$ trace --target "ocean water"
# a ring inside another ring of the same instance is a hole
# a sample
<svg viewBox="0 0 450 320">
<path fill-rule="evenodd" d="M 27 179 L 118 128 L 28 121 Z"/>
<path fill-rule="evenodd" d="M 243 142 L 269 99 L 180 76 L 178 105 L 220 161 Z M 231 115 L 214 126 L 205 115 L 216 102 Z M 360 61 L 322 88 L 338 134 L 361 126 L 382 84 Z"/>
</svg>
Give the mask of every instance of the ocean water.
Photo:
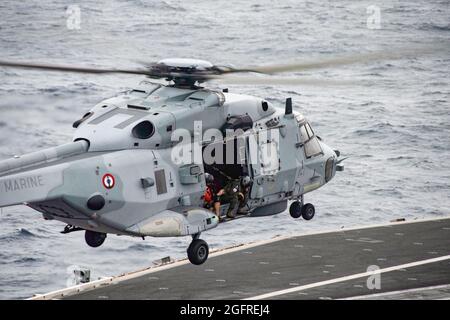
<svg viewBox="0 0 450 320">
<path fill-rule="evenodd" d="M 222 225 L 202 235 L 212 249 L 289 234 L 387 222 L 399 218 L 414 219 L 446 216 L 450 215 L 450 54 L 445 48 L 450 48 L 450 3 L 446 0 L 338 1 L 273 1 L 267 0 L 229 1 L 120 0 L 106 1 L 81 0 L 73 2 L 80 10 L 80 29 L 74 29 L 67 19 L 70 0 L 23 1 L 5 0 L 0 3 L 0 59 L 119 67 L 138 66 L 140 61 L 154 61 L 170 57 L 200 58 L 219 64 L 242 66 L 331 57 L 336 55 L 381 50 L 390 51 L 415 45 L 436 46 L 436 52 L 430 55 L 386 62 L 374 62 L 295 74 L 355 82 L 349 85 L 327 86 L 227 85 L 231 92 L 260 96 L 282 107 L 285 97 L 292 97 L 297 108 L 310 120 L 315 131 L 330 145 L 349 158 L 345 162 L 345 171 L 338 174 L 328 185 L 304 197 L 316 206 L 316 216 L 312 221 L 294 220 L 286 213 L 264 218 L 244 219 Z M 73 265 L 88 266 L 94 279 L 150 266 L 152 261 L 165 256 L 182 259 L 190 241 L 189 237 L 144 240 L 110 235 L 102 247 L 94 249 L 85 245 L 83 233 L 59 234 L 64 225 L 56 221 L 44 221 L 40 214 L 23 205 L 0 210 L 0 295 L 2 299 L 24 298 L 65 287 Z M 0 68 L 0 160 L 70 141 L 73 130 L 71 124 L 96 103 L 138 83 L 143 77 L 115 75 L 83 75 L 6 69 Z M 380 9 L 380 29 L 368 28 L 373 10 L 373 4 Z M 210 88 L 224 88 L 221 83 L 209 83 Z"/>
</svg>

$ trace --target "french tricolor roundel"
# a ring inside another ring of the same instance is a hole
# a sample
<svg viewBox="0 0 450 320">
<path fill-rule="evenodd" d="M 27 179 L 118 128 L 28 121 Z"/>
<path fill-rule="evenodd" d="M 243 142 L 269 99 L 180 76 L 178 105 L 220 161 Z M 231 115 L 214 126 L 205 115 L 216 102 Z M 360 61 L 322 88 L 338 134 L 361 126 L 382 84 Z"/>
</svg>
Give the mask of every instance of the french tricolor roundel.
<svg viewBox="0 0 450 320">
<path fill-rule="evenodd" d="M 114 176 L 108 173 L 109 174 L 105 174 L 102 179 L 103 186 L 108 189 L 109 189 L 113 188 L 115 184 L 115 180 Z"/>
</svg>

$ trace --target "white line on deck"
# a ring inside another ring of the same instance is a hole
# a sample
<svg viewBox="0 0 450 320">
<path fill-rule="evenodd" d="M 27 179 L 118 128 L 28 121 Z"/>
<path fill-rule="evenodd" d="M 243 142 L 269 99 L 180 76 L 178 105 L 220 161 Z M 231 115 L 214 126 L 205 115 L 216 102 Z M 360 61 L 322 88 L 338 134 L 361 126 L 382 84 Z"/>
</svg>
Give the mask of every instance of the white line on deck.
<svg viewBox="0 0 450 320">
<path fill-rule="evenodd" d="M 449 289 L 450 287 L 449 283 L 444 285 L 441 285 L 425 287 L 410 289 L 386 292 L 373 294 L 350 297 L 341 299 L 342 300 L 355 300 L 364 299 L 379 298 L 387 296 L 393 296 L 401 294 L 410 293 L 415 293 L 425 291 L 436 290 L 445 289 Z"/>
<path fill-rule="evenodd" d="M 306 285 L 299 286 L 292 288 L 271 292 L 264 294 L 244 299 L 242 300 L 257 300 L 270 298 L 291 293 L 310 289 L 318 287 L 336 283 L 343 282 L 360 278 L 368 277 L 372 275 L 384 273 L 417 266 L 438 262 L 448 260 L 450 259 L 450 255 L 440 257 L 418 261 L 400 265 L 384 268 L 372 271 L 365 272 L 342 277 L 319 282 Z"/>
</svg>

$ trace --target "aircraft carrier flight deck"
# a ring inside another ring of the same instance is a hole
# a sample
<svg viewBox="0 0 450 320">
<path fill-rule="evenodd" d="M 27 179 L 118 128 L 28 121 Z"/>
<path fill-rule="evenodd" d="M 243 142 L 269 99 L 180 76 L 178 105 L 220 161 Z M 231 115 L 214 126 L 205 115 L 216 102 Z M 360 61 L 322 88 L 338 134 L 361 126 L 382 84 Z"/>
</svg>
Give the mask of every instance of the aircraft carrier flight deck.
<svg viewBox="0 0 450 320">
<path fill-rule="evenodd" d="M 104 279 L 43 295 L 37 295 L 32 299 L 424 299 L 450 299 L 450 216 L 438 219 L 417 221 L 395 222 L 380 226 L 345 229 L 336 231 L 277 238 L 271 240 L 213 252 L 203 265 L 195 266 L 184 260 L 116 277 Z"/>
</svg>

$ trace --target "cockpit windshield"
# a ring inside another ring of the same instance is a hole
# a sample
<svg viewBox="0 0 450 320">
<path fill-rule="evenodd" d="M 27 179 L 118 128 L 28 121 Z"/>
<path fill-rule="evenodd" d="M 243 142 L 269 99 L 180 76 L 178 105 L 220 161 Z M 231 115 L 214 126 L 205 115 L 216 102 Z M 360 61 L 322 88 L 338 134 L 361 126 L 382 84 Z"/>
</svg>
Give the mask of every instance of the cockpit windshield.
<svg viewBox="0 0 450 320">
<path fill-rule="evenodd" d="M 299 126 L 300 141 L 304 146 L 305 154 L 307 158 L 309 158 L 313 157 L 322 153 L 322 148 L 321 150 L 320 144 L 311 127 L 309 123 L 307 122 Z"/>
</svg>

